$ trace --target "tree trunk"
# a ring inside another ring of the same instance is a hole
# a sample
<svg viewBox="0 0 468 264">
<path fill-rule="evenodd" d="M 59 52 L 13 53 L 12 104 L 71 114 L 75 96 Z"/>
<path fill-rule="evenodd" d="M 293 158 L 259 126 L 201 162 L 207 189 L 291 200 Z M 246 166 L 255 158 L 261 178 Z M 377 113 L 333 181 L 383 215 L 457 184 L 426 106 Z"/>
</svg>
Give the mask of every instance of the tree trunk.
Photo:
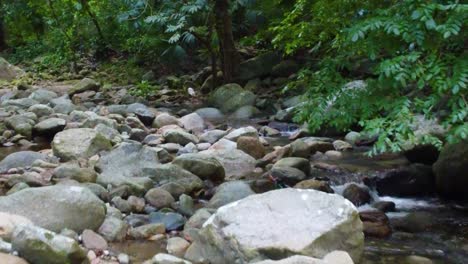
<svg viewBox="0 0 468 264">
<path fill-rule="evenodd" d="M 1 13 L 0 15 L 0 52 L 5 50 L 6 49 L 7 49 L 6 39 L 6 35 L 4 27 L 3 18 Z"/>
<path fill-rule="evenodd" d="M 232 29 L 232 19 L 231 15 L 229 11 L 230 1 L 228 0 L 215 0 L 214 10 L 216 23 L 216 29 L 220 45 L 220 49 L 222 66 L 224 81 L 226 83 L 232 82 L 238 73 L 239 69 L 240 60 L 240 56 L 235 46 L 235 44 Z"/>
<path fill-rule="evenodd" d="M 104 35 L 103 33 L 97 18 L 95 14 L 92 11 L 87 0 L 80 0 L 81 3 L 86 13 L 88 14 L 92 21 L 96 29 L 100 39 L 104 44 L 105 41 Z"/>
</svg>

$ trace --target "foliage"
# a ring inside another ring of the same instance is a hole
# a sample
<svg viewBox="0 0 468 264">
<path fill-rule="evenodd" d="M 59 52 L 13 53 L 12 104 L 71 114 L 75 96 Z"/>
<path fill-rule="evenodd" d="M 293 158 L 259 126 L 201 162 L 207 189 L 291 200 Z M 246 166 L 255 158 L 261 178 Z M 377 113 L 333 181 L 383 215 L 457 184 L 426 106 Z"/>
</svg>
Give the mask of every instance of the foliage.
<svg viewBox="0 0 468 264">
<path fill-rule="evenodd" d="M 290 85 L 290 88 L 305 84 L 308 88 L 305 96 L 306 102 L 296 116 L 298 121 L 307 123 L 313 132 L 325 127 L 333 127 L 340 130 L 345 130 L 356 124 L 361 125 L 366 132 L 379 136 L 373 152 L 400 151 L 409 143 L 427 143 L 442 146 L 439 138 L 429 136 L 421 137 L 414 134 L 416 123 L 413 118 L 418 115 L 424 115 L 427 119 L 438 118 L 449 131 L 447 139 L 451 141 L 468 138 L 468 102 L 468 60 L 464 45 L 467 36 L 464 30 L 468 16 L 468 5 L 453 1 L 428 1 L 420 0 L 388 1 L 379 1 L 378 6 L 370 7 L 363 1 L 340 0 L 329 5 L 326 1 L 311 1 L 299 0 L 291 12 L 280 25 L 271 29 L 278 34 L 275 40 L 276 45 L 283 48 L 287 54 L 303 48 L 312 48 L 312 54 L 316 51 L 314 46 L 318 41 L 322 46 L 327 43 L 328 50 L 321 49 L 322 57 L 318 65 L 312 66 L 301 74 L 296 82 Z M 332 8 L 324 12 L 312 12 L 315 16 L 308 19 L 301 25 L 297 25 L 298 13 L 309 13 L 325 6 Z M 350 81 L 361 78 L 365 81 L 365 85 L 357 87 L 346 85 Z M 342 13 L 350 19 L 341 25 L 332 22 L 341 20 Z M 364 72 L 354 67 L 359 61 L 364 62 Z M 323 22 L 328 20 L 333 24 L 330 28 Z M 326 33 L 309 36 L 319 31 Z M 300 37 L 295 40 L 290 39 L 295 35 Z M 334 26 L 339 26 L 337 30 L 332 30 Z M 313 5 L 306 10 L 307 4 Z"/>
<path fill-rule="evenodd" d="M 158 87 L 150 84 L 148 81 L 142 81 L 139 83 L 129 91 L 131 95 L 132 95 L 145 98 L 153 95 L 158 89 Z"/>
</svg>

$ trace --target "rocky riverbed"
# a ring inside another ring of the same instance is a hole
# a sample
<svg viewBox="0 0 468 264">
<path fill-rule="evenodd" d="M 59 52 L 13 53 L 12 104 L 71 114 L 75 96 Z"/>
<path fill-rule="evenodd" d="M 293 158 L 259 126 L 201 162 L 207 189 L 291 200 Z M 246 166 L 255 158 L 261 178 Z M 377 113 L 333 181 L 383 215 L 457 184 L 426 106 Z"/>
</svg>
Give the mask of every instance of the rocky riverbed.
<svg viewBox="0 0 468 264">
<path fill-rule="evenodd" d="M 194 98 L 186 97 L 188 104 L 175 107 L 154 107 L 155 103 L 141 101 L 131 96 L 122 87 L 103 91 L 95 81 L 86 78 L 70 86 L 47 86 L 2 93 L 0 110 L 1 126 L 0 171 L 0 263 L 304 263 L 344 264 L 357 263 L 465 263 L 468 259 L 468 207 L 459 203 L 444 201 L 436 196 L 437 191 L 460 196 L 460 187 L 447 181 L 443 175 L 466 173 L 466 145 L 443 152 L 434 166 L 435 160 L 414 158 L 427 156 L 428 150 L 372 157 L 367 156 L 372 140 L 353 131 L 342 137 L 316 137 L 297 126 L 283 121 L 294 98 L 277 113 L 261 114 L 254 108 L 255 94 L 235 84 L 222 86 L 213 93 L 207 105 L 197 107 Z M 454 163 L 453 153 L 459 153 Z"/>
</svg>

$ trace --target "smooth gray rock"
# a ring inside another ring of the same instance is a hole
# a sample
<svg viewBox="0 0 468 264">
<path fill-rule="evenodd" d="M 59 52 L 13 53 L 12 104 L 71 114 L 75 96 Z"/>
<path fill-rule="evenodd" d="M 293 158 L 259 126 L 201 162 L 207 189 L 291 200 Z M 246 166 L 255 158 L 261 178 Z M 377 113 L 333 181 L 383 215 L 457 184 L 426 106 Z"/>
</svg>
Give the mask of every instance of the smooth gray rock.
<svg viewBox="0 0 468 264">
<path fill-rule="evenodd" d="M 106 187 L 109 185 L 116 187 L 127 185 L 136 193 L 142 193 L 149 189 L 153 186 L 153 182 L 148 178 L 152 174 L 147 172 L 147 170 L 156 168 L 159 163 L 158 151 L 153 148 L 145 146 L 137 142 L 131 141 L 133 142 L 125 142 L 121 144 L 116 148 L 109 152 L 103 155 L 96 166 L 100 172 L 96 182 Z"/>
<path fill-rule="evenodd" d="M 45 154 L 37 152 L 31 151 L 20 151 L 11 154 L 4 158 L 0 163 L 0 173 L 4 173 L 13 168 L 22 168 L 31 167 L 35 160 L 40 160 L 51 162 L 55 160 L 49 157 Z"/>
<path fill-rule="evenodd" d="M 56 185 L 54 186 L 25 189 L 4 197 L 0 197 L 0 211 L 20 215 L 29 219 L 39 226 L 59 233 L 62 229 L 67 228 L 80 232 L 85 229 L 97 229 L 104 220 L 106 212 L 105 204 L 87 188 L 75 186 Z"/>
<path fill-rule="evenodd" d="M 255 193 L 248 184 L 243 181 L 230 181 L 222 184 L 217 188 L 216 192 L 209 202 L 207 206 L 211 208 L 218 208 L 225 205 L 242 199 L 246 197 Z"/>
<path fill-rule="evenodd" d="M 184 169 L 189 171 L 198 176 L 202 179 L 209 179 L 213 181 L 223 181 L 225 177 L 225 172 L 222 164 L 213 156 L 205 154 L 195 153 L 190 154 L 184 154 L 176 158 L 172 163 L 181 167 Z"/>
<path fill-rule="evenodd" d="M 54 138 L 52 142 L 52 147 L 54 155 L 58 157 L 63 161 L 75 160 L 81 158 L 88 158 L 96 154 L 101 151 L 105 150 L 109 150 L 112 146 L 109 140 L 95 130 L 88 128 L 78 128 L 74 129 L 70 129 L 57 133 Z"/>
<path fill-rule="evenodd" d="M 78 264 L 83 263 L 86 259 L 86 251 L 74 240 L 68 237 L 63 236 L 42 228 L 30 225 L 23 225 L 16 228 L 13 235 L 12 245 L 14 250 L 27 260 L 32 263 L 63 264 L 63 263 Z"/>
<path fill-rule="evenodd" d="M 325 193 L 313 190 L 299 190 L 290 188 L 271 191 L 266 193 L 249 196 L 239 201 L 223 206 L 205 222 L 198 236 L 188 250 L 185 256 L 188 260 L 197 255 L 197 261 L 209 260 L 212 264 L 225 263 L 247 263 L 254 260 L 268 259 L 273 256 L 277 259 L 286 258 L 292 255 L 302 255 L 311 257 L 320 258 L 335 250 L 347 251 L 354 261 L 358 261 L 363 251 L 364 241 L 363 226 L 358 213 L 354 205 L 339 195 Z"/>
<path fill-rule="evenodd" d="M 66 124 L 66 120 L 65 120 L 61 118 L 50 118 L 42 121 L 38 123 L 34 126 L 34 130 L 37 135 L 46 136 L 50 137 L 61 131 L 65 128 Z"/>
</svg>

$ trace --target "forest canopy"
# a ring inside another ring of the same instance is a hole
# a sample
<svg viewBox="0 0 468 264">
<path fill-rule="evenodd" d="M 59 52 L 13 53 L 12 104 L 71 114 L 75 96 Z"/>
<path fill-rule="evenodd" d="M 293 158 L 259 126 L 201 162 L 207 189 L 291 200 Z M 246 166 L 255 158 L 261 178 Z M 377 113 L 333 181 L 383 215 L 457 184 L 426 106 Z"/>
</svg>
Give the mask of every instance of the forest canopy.
<svg viewBox="0 0 468 264">
<path fill-rule="evenodd" d="M 238 81 L 242 62 L 255 55 L 274 52 L 299 63 L 302 70 L 283 87 L 282 92 L 302 94 L 302 102 L 297 105 L 295 121 L 307 125 L 311 133 L 328 129 L 347 131 L 355 127 L 370 135 L 377 135 L 374 152 L 402 151 L 408 142 L 434 145 L 440 147 L 445 140 L 450 142 L 468 138 L 468 62 L 466 45 L 467 37 L 468 6 L 460 1 L 410 0 L 365 1 L 351 0 L 207 0 L 16 0 L 0 2 L 0 50 L 10 62 L 27 66 L 36 71 L 51 70 L 57 75 L 67 72 L 79 71 L 79 65 L 84 59 L 98 65 L 117 58 L 129 67 L 158 69 L 160 74 L 179 74 L 207 66 L 211 66 L 213 90 L 217 85 Z M 444 136 L 419 136 L 414 133 L 422 116 L 427 120 L 438 119 L 445 128 Z M 148 87 L 140 83 L 138 87 L 144 90 Z"/>
</svg>

